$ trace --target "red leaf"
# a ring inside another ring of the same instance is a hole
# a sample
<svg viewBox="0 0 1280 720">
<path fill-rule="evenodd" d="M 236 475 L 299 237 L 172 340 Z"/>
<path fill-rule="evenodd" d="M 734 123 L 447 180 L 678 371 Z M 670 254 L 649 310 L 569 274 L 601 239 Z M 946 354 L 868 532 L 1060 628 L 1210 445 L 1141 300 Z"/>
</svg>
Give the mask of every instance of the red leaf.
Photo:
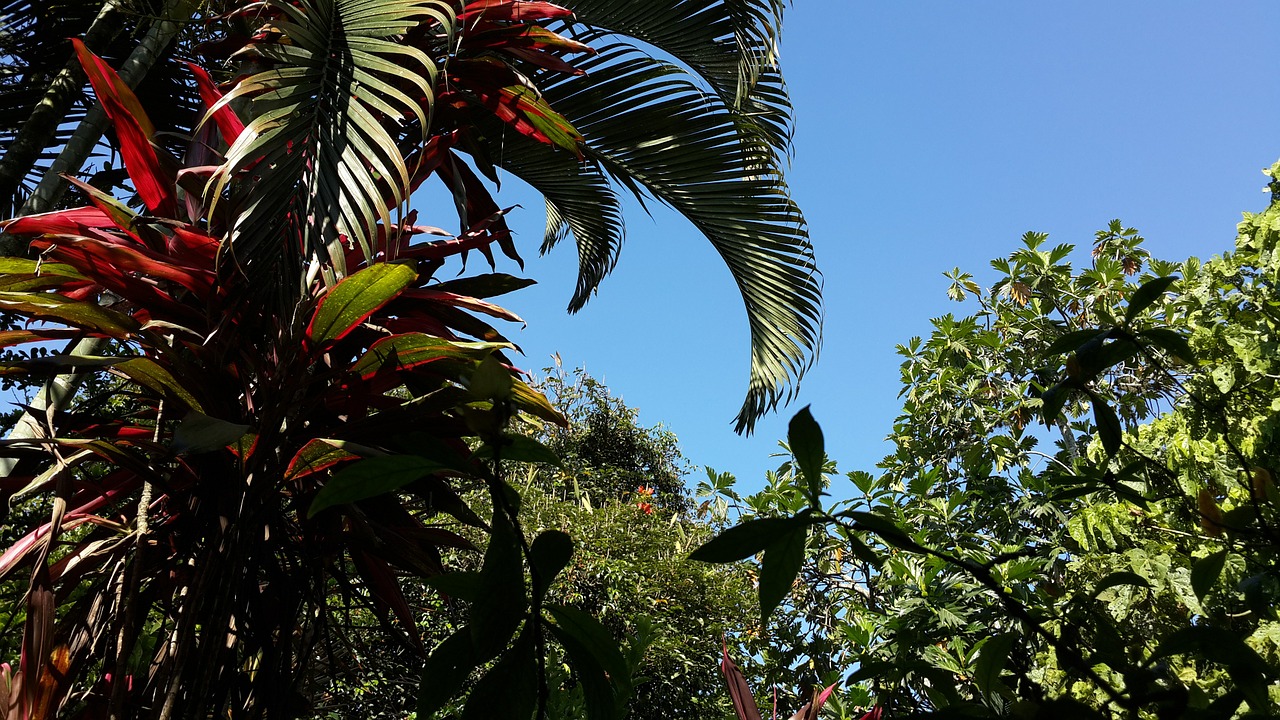
<svg viewBox="0 0 1280 720">
<path fill-rule="evenodd" d="M 229 105 L 217 106 L 223 95 L 206 71 L 193 63 L 186 63 L 195 77 L 200 95 L 204 103 L 212 112 L 212 118 L 217 125 L 224 140 L 228 146 L 232 145 L 243 131 L 245 126 L 243 122 L 235 113 Z"/>
<path fill-rule="evenodd" d="M 359 458 L 356 454 L 349 452 L 322 439 L 312 439 L 297 452 L 291 460 L 284 475 L 286 481 L 300 478 L 330 468 L 340 463 Z"/>
<path fill-rule="evenodd" d="M 431 289 L 411 289 L 404 292 L 393 309 L 397 309 L 405 299 L 425 301 L 429 303 L 436 303 L 464 308 L 513 322 L 524 322 L 518 315 L 497 305 L 469 296 Z"/>
<path fill-rule="evenodd" d="M 457 16 L 461 24 L 469 24 L 482 20 L 491 22 L 514 21 L 519 22 L 573 17 L 573 12 L 566 8 L 546 2 L 533 2 L 526 0 L 477 0 L 466 5 L 463 12 Z"/>
<path fill-rule="evenodd" d="M 176 216 L 176 199 L 173 192 L 174 178 L 166 176 L 150 139 L 155 135 L 155 129 L 132 91 L 111 67 L 95 55 L 77 39 L 72 39 L 73 44 L 80 62 L 108 116 L 112 121 L 119 139 L 121 156 L 138 193 L 150 211 L 165 217 Z"/>
<path fill-rule="evenodd" d="M 78 269 L 91 279 L 104 273 L 103 262 L 109 266 L 112 278 L 121 273 L 135 272 L 144 277 L 171 281 L 203 296 L 209 293 L 215 281 L 215 276 L 211 271 L 185 266 L 174 259 L 142 247 L 129 247 L 122 243 L 111 243 L 91 237 L 80 237 L 60 241 L 50 247 L 51 255 Z"/>
<path fill-rule="evenodd" d="M 26 216 L 0 222 L 0 226 L 4 231 L 15 235 L 38 234 L 83 235 L 87 233 L 89 228 L 97 228 L 108 229 L 116 227 L 114 221 L 101 209 L 94 207 L 83 207 L 72 209 Z"/>
<path fill-rule="evenodd" d="M 754 697 L 740 669 L 730 658 L 727 647 L 727 641 L 724 641 L 723 658 L 720 667 L 725 677 L 732 703 L 739 720 L 761 720 L 761 716 L 755 704 Z"/>
</svg>

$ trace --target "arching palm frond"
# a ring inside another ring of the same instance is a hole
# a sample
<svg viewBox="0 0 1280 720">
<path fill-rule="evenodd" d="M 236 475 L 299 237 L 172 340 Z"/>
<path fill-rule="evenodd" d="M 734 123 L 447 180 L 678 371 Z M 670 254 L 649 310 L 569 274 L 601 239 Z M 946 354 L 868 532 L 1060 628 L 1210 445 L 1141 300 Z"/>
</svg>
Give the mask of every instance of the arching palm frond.
<svg viewBox="0 0 1280 720">
<path fill-rule="evenodd" d="M 574 11 L 576 21 L 596 29 L 641 40 L 669 54 L 708 83 L 728 109 L 740 116 L 744 124 L 762 133 L 772 146 L 781 151 L 789 150 L 793 132 L 792 109 L 782 76 L 775 65 L 783 10 L 783 0 L 669 0 L 665 2 L 638 2 L 634 0 L 565 0 L 563 4 Z"/>
<path fill-rule="evenodd" d="M 535 79 L 550 105 L 564 115 L 585 138 L 586 169 L 548 181 L 546 172 L 529 180 L 538 189 L 552 187 L 561 198 L 572 197 L 577 203 L 554 202 L 555 213 L 578 235 L 578 227 L 617 226 L 613 215 L 590 217 L 595 173 L 603 172 L 640 197 L 655 197 L 685 215 L 713 244 L 729 268 L 744 298 L 753 343 L 748 396 L 737 418 L 737 430 L 750 430 L 755 419 L 789 397 L 820 344 L 821 288 L 803 216 L 789 196 L 773 149 L 759 137 L 743 133 L 736 115 L 719 100 L 703 92 L 681 68 L 653 58 L 630 45 L 615 43 L 601 48 L 599 54 L 577 64 L 587 74 L 567 77 L 540 76 Z M 610 268 L 616 256 L 615 235 L 578 241 L 592 250 L 580 258 L 580 278 L 573 302 L 579 308 Z M 537 155 L 552 152 L 518 143 L 506 146 L 503 164 L 516 174 Z M 608 243 L 610 253 L 599 250 Z"/>
<path fill-rule="evenodd" d="M 430 54 L 402 40 L 410 31 L 423 26 L 437 27 L 440 34 L 450 36 L 456 19 L 451 4 L 442 0 L 267 0 L 268 9 L 279 14 L 265 41 L 252 44 L 245 52 L 271 67 L 237 84 L 223 101 L 251 96 L 251 120 L 230 150 L 213 186 L 215 197 L 235 178 L 236 214 L 231 240 L 232 259 L 252 278 L 267 281 L 299 277 L 300 262 L 318 262 L 329 284 L 346 274 L 344 243 L 359 247 L 367 259 L 375 253 L 379 225 L 391 226 L 391 211 L 407 199 L 410 173 L 392 130 L 404 118 L 421 133 L 415 144 L 426 143 L 437 68 Z"/>
</svg>

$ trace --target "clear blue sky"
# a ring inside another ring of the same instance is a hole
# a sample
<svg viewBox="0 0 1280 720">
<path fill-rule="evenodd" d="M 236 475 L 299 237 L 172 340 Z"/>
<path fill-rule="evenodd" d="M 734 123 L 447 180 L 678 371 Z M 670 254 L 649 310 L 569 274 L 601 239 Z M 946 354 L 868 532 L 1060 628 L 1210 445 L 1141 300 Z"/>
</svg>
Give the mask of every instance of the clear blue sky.
<svg viewBox="0 0 1280 720">
<path fill-rule="evenodd" d="M 928 318 L 962 308 L 946 301 L 943 271 L 958 266 L 988 280 L 988 260 L 1009 253 L 1025 230 L 1047 231 L 1053 240 L 1088 248 L 1094 232 L 1116 217 L 1141 230 L 1153 255 L 1172 259 L 1213 255 L 1231 247 L 1240 211 L 1264 208 L 1262 169 L 1280 157 L 1280 88 L 1274 72 L 1280 2 L 848 2 L 799 0 L 786 17 L 782 62 L 792 93 L 799 128 L 790 179 L 794 196 L 807 215 L 826 289 L 825 343 L 818 362 L 802 384 L 799 402 L 760 423 L 752 438 L 736 437 L 730 427 L 746 386 L 748 334 L 741 302 L 721 261 L 690 225 L 672 213 L 633 212 L 619 267 L 587 309 L 575 316 L 565 314 L 576 260 L 570 244 L 546 258 L 534 257 L 543 219 L 540 203 L 504 191 L 504 199 L 526 204 L 514 220 L 537 287 L 504 298 L 530 325 L 511 335 L 527 351 L 526 367 L 539 368 L 557 351 L 568 367 L 584 366 L 640 411 L 643 422 L 667 424 L 692 462 L 734 472 L 744 484 L 758 485 L 792 412 L 809 403 L 826 432 L 829 453 L 846 470 L 874 466 L 899 405 L 896 344 L 928 331 Z"/>
</svg>

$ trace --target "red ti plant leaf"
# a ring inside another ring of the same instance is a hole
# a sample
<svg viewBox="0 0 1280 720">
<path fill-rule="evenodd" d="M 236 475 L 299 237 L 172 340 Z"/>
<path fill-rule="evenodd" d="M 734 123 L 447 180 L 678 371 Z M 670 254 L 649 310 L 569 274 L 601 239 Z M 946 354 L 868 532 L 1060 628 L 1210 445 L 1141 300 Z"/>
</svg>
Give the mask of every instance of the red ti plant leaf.
<svg viewBox="0 0 1280 720">
<path fill-rule="evenodd" d="M 246 126 L 228 104 L 218 104 L 223 99 L 223 94 L 206 71 L 193 63 L 186 63 L 196 80 L 199 93 L 227 145 L 232 145 Z"/>
<path fill-rule="evenodd" d="M 6 232 L 16 235 L 39 234 L 75 235 L 85 235 L 90 228 L 108 228 L 116 226 L 113 220 L 102 210 L 92 207 L 82 207 L 73 209 L 26 216 L 0 222 L 0 227 Z"/>
<path fill-rule="evenodd" d="M 341 339 L 361 324 L 372 314 L 399 295 L 401 291 L 417 278 L 417 273 L 410 266 L 402 264 L 378 263 L 345 278 L 329 290 L 320 301 L 307 328 L 307 336 L 318 347 L 323 347 Z"/>
<path fill-rule="evenodd" d="M 568 120 L 553 109 L 528 82 L 524 77 L 496 57 L 454 60 L 449 66 L 450 81 L 478 100 L 480 104 L 517 131 L 540 142 L 562 147 L 581 159 L 583 137 Z"/>
<path fill-rule="evenodd" d="M 519 22 L 565 18 L 572 17 L 574 12 L 566 8 L 547 2 L 533 2 L 525 0 L 477 0 L 467 4 L 458 18 L 461 24 L 468 25 L 482 20 L 492 22 L 512 21 Z"/>
<path fill-rule="evenodd" d="M 833 684 L 819 692 L 815 692 L 813 700 L 805 705 L 798 711 L 789 718 L 789 720 L 817 720 L 822 709 L 836 685 Z"/>
<path fill-rule="evenodd" d="M 727 639 L 723 646 L 723 657 L 720 666 L 725 677 L 732 703 L 739 720 L 762 720 L 753 695 L 739 667 L 730 658 L 727 646 Z"/>
<path fill-rule="evenodd" d="M 311 440 L 296 453 L 290 462 L 284 476 L 284 480 L 294 480 L 329 468 L 346 461 L 357 459 L 359 456 L 338 446 L 336 441 L 316 438 Z"/>
<path fill-rule="evenodd" d="M 155 150 L 150 141 L 156 131 L 132 91 L 111 67 L 95 55 L 79 39 L 72 39 L 80 62 L 108 116 L 112 120 L 120 142 L 121 156 L 141 198 L 151 212 L 164 217 L 176 216 L 176 198 L 174 192 L 174 178 L 164 171 Z"/>
</svg>

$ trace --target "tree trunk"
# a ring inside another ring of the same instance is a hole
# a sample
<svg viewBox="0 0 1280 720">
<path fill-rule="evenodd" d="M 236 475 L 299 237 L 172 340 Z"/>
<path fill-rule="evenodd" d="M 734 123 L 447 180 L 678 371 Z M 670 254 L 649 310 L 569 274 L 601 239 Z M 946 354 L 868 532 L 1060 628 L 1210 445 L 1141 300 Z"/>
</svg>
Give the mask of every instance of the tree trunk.
<svg viewBox="0 0 1280 720">
<path fill-rule="evenodd" d="M 85 80 L 85 76 L 74 54 L 54 79 L 44 95 L 20 130 L 0 161 L 0 198 L 12 198 L 17 195 L 23 179 L 32 169 L 42 151 L 53 143 L 58 128 L 67 114 Z M 123 29 L 123 22 L 115 15 L 119 0 L 107 0 L 85 35 L 84 42 L 92 49 L 108 45 Z"/>
<path fill-rule="evenodd" d="M 18 215 L 35 214 L 53 209 L 68 185 L 60 175 L 77 172 L 101 138 L 107 126 L 107 119 L 101 103 L 97 103 L 77 129 Z M 153 23 L 140 44 L 130 55 L 118 73 L 123 81 L 131 87 L 136 87 L 180 30 L 189 22 L 197 6 L 196 0 L 171 0 L 162 18 Z M 22 439 L 38 437 L 43 434 L 43 419 L 39 416 L 50 417 L 53 412 L 69 403 L 84 380 L 83 373 L 69 373 L 51 378 L 32 401 L 30 411 L 23 412 L 8 439 Z M 25 244 L 8 235 L 0 239 L 0 255 L 9 256 L 26 254 Z M 86 338 L 75 345 L 71 353 L 90 355 L 100 352 L 106 341 Z M 16 464 L 16 459 L 0 457 L 0 477 L 9 477 Z"/>
</svg>

